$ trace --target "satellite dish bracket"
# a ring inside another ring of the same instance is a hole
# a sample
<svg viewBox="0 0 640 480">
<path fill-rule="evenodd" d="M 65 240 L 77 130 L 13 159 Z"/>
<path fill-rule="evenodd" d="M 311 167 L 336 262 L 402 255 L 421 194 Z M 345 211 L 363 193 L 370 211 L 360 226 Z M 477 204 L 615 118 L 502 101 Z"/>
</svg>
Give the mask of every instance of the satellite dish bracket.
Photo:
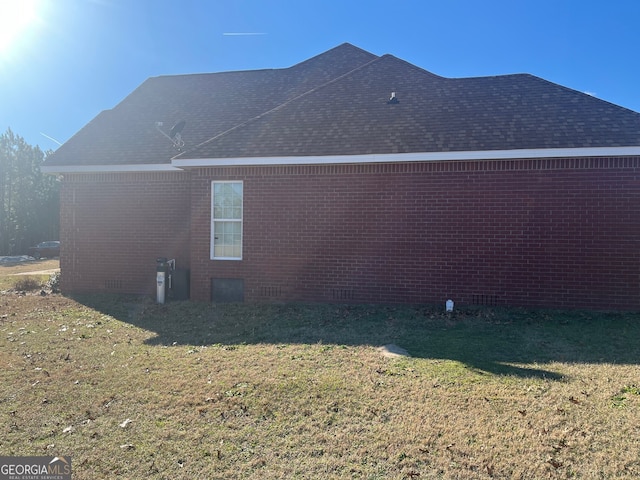
<svg viewBox="0 0 640 480">
<path fill-rule="evenodd" d="M 174 147 L 180 150 L 185 144 L 181 137 L 181 133 L 186 123 L 183 119 L 176 124 L 171 128 L 170 134 L 165 133 L 161 128 L 163 126 L 163 122 L 156 122 L 156 128 L 161 134 L 167 138 L 173 143 Z"/>
</svg>

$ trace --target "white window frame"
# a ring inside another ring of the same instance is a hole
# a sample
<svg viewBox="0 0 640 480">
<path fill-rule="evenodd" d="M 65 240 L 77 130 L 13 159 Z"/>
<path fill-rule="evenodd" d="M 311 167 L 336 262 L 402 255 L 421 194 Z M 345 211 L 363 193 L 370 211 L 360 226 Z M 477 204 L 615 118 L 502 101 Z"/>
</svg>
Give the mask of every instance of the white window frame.
<svg viewBox="0 0 640 480">
<path fill-rule="evenodd" d="M 244 205 L 244 182 L 240 180 L 222 181 L 217 181 L 215 180 L 211 182 L 211 210 L 210 219 L 211 223 L 210 230 L 210 260 L 242 260 L 244 233 L 243 229 Z M 242 200 L 241 215 L 240 219 L 230 219 L 220 218 L 218 219 L 214 217 L 215 213 L 214 203 L 215 201 L 215 186 L 221 184 L 242 184 Z M 236 222 L 240 223 L 240 256 L 215 256 L 215 222 Z"/>
</svg>

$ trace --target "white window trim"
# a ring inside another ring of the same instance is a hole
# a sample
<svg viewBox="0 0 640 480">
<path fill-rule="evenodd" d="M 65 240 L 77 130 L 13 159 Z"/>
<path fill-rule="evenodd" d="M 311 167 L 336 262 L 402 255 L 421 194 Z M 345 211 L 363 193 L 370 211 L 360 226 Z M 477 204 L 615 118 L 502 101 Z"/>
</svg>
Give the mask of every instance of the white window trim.
<svg viewBox="0 0 640 480">
<path fill-rule="evenodd" d="M 222 181 L 217 181 L 215 180 L 211 182 L 210 222 L 210 260 L 226 260 L 239 261 L 243 259 L 244 229 L 244 182 L 240 180 Z M 235 184 L 240 183 L 242 186 L 242 215 L 240 219 L 218 219 L 214 220 L 214 185 L 219 184 L 225 184 Z M 218 257 L 214 256 L 214 239 L 215 241 L 214 232 L 214 225 L 215 221 L 228 221 L 239 222 L 241 226 L 241 232 L 240 257 Z"/>
</svg>

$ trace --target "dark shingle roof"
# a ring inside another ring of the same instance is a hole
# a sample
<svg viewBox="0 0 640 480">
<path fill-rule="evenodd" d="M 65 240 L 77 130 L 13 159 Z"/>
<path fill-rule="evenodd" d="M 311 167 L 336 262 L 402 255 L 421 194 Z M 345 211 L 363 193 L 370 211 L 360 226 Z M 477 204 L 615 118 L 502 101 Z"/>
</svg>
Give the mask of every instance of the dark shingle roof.
<svg viewBox="0 0 640 480">
<path fill-rule="evenodd" d="M 170 163 L 171 158 L 178 153 L 173 146 L 156 128 L 156 122 L 164 122 L 163 130 L 168 132 L 172 125 L 181 120 L 187 121 L 182 136 L 187 146 L 194 146 L 237 125 L 376 58 L 375 55 L 348 44 L 344 44 L 289 68 L 264 70 L 165 76 L 149 78 L 114 108 L 102 112 L 55 152 L 46 162 L 46 166 L 75 165 L 113 165 Z"/>
<path fill-rule="evenodd" d="M 165 130 L 183 118 L 188 123 L 183 132 L 185 150 L 178 158 L 205 158 L 346 155 L 424 152 L 631 146 L 640 146 L 640 114 L 530 75 L 509 75 L 489 77 L 452 79 L 440 77 L 390 55 L 378 57 L 348 44 L 344 44 L 287 69 L 157 77 L 149 79 L 112 110 L 103 112 L 60 148 L 47 162 L 47 166 L 151 163 L 168 163 L 178 152 L 155 128 L 155 121 L 165 121 Z M 392 91 L 396 92 L 399 104 L 387 104 Z"/>
</svg>

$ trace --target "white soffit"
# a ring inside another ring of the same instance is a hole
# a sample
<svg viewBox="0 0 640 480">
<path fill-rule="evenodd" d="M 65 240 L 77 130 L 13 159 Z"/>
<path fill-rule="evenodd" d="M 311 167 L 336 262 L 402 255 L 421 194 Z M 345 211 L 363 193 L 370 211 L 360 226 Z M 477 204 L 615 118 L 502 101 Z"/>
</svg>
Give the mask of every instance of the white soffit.
<svg viewBox="0 0 640 480">
<path fill-rule="evenodd" d="M 577 148 L 537 149 L 471 151 L 435 152 L 387 154 L 320 156 L 258 157 L 216 158 L 192 159 L 172 159 L 172 165 L 178 168 L 220 166 L 260 166 L 283 165 L 339 164 L 422 162 L 441 161 L 491 160 L 550 158 L 595 157 L 640 156 L 640 146 L 628 146 L 626 147 L 599 147 Z"/>
</svg>

